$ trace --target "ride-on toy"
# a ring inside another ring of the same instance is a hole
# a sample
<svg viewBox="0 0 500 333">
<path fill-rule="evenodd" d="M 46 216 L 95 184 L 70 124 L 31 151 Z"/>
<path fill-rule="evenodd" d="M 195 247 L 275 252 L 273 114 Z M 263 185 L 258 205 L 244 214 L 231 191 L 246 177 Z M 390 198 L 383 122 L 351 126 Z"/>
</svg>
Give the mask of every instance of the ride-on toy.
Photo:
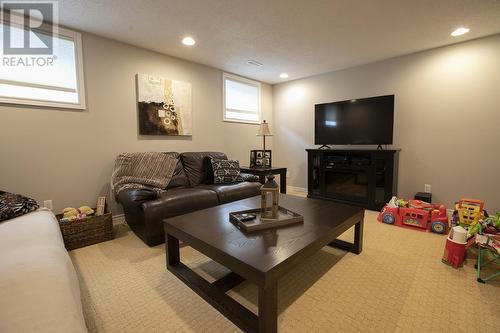
<svg viewBox="0 0 500 333">
<path fill-rule="evenodd" d="M 393 198 L 381 211 L 378 216 L 378 221 L 388 224 L 393 224 L 401 227 L 405 227 L 422 231 L 431 231 L 440 234 L 445 234 L 448 232 L 449 224 L 445 206 L 441 204 L 431 204 L 418 200 L 412 200 L 406 201 Z"/>
</svg>

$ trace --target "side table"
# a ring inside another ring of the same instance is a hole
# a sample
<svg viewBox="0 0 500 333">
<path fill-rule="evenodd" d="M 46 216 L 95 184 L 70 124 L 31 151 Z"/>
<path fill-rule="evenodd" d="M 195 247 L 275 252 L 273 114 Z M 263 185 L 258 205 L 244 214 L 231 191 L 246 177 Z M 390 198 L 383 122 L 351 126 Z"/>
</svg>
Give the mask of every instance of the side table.
<svg viewBox="0 0 500 333">
<path fill-rule="evenodd" d="M 280 177 L 280 193 L 286 193 L 286 178 L 287 168 L 281 167 L 250 167 L 244 166 L 239 168 L 242 173 L 247 173 L 255 175 L 259 177 L 259 182 L 263 184 L 265 183 L 265 177 L 270 174 L 278 174 Z"/>
</svg>

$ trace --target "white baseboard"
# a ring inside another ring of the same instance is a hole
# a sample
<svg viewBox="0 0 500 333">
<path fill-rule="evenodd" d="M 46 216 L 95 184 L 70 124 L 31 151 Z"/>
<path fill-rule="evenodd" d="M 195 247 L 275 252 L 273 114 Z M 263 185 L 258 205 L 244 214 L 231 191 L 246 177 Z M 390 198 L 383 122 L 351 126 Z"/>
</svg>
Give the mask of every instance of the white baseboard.
<svg viewBox="0 0 500 333">
<path fill-rule="evenodd" d="M 297 192 L 305 194 L 307 194 L 307 188 L 292 186 L 287 186 L 287 193 L 288 191 L 293 192 Z"/>
</svg>

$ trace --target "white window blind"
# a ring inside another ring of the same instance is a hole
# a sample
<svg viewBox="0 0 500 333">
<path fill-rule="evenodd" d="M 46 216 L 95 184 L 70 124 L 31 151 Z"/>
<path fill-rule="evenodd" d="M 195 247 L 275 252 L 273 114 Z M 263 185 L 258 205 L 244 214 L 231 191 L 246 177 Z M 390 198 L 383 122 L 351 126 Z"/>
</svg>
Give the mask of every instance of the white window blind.
<svg viewBox="0 0 500 333">
<path fill-rule="evenodd" d="M 224 73 L 223 78 L 224 103 L 223 116 L 224 121 L 229 121 L 260 124 L 261 113 L 260 102 L 261 86 L 259 82 L 254 81 L 243 78 L 237 76 Z"/>
<path fill-rule="evenodd" d="M 3 51 L 3 43 L 0 43 L 0 48 L 2 59 L 0 66 L 0 102 L 19 104 L 55 107 L 85 109 L 84 87 L 82 62 L 81 37 L 79 33 L 64 29 L 58 27 L 58 33 L 53 37 L 53 55 L 6 55 Z M 10 31 L 11 45 L 22 45 L 24 29 L 11 24 Z M 2 36 L 5 28 L 4 22 L 0 22 L 0 36 Z M 30 38 L 35 41 L 32 45 L 36 46 L 37 36 L 30 32 Z"/>
</svg>

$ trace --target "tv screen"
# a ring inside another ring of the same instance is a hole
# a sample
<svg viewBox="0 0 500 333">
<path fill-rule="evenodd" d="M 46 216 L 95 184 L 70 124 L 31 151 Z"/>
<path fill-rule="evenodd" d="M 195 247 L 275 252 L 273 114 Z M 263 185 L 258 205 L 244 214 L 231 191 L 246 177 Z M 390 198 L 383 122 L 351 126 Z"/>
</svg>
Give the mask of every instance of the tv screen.
<svg viewBox="0 0 500 333">
<path fill-rule="evenodd" d="M 320 145 L 369 144 L 393 144 L 394 96 L 395 95 L 388 95 L 375 97 L 320 104 L 315 104 L 315 144 Z"/>
</svg>

